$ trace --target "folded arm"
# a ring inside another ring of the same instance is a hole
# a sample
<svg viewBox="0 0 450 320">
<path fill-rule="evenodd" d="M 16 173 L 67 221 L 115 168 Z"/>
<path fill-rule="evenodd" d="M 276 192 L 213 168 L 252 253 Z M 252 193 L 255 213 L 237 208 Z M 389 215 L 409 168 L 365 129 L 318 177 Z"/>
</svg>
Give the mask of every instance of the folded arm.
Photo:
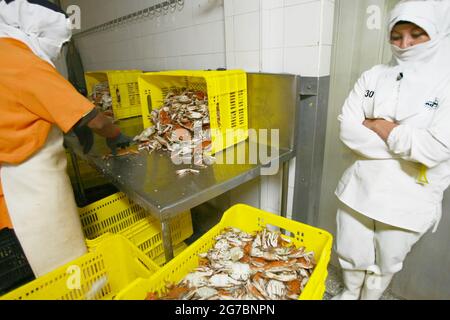
<svg viewBox="0 0 450 320">
<path fill-rule="evenodd" d="M 420 163 L 430 168 L 437 166 L 437 165 L 450 159 L 450 105 L 442 105 L 440 110 L 435 113 L 435 120 L 429 128 L 417 128 L 406 124 L 400 125 L 380 119 L 368 121 L 364 124 L 373 131 L 382 139 L 386 141 L 390 150 L 404 160 L 412 161 Z"/>
<path fill-rule="evenodd" d="M 392 130 L 387 141 L 391 150 L 405 160 L 413 161 L 421 163 L 429 168 L 434 167 L 450 159 L 450 128 L 448 124 L 450 123 L 450 117 L 442 117 L 433 127 L 426 129 L 420 129 L 412 127 L 408 125 L 401 125 Z M 446 126 L 443 122 L 445 118 Z"/>
<path fill-rule="evenodd" d="M 367 120 L 363 108 L 363 104 L 367 88 L 366 89 L 367 75 L 365 72 L 358 81 L 344 104 L 341 115 L 338 118 L 341 124 L 340 127 L 340 138 L 344 144 L 357 153 L 369 159 L 387 159 L 398 158 L 389 148 L 386 142 L 376 133 L 363 124 Z"/>
</svg>

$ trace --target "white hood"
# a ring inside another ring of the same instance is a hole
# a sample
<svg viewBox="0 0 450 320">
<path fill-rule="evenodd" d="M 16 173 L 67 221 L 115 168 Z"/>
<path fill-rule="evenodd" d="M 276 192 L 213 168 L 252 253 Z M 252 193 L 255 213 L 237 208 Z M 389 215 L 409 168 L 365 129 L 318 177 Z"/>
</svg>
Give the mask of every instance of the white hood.
<svg viewBox="0 0 450 320">
<path fill-rule="evenodd" d="M 416 102 L 423 101 L 430 97 L 430 93 L 437 87 L 450 79 L 450 0 L 445 0 L 441 1 L 435 0 L 407 0 L 399 3 L 391 12 L 388 24 L 389 36 L 393 28 L 398 21 L 406 21 L 414 23 L 424 29 L 430 37 L 430 41 L 404 49 L 392 45 L 393 59 L 391 64 L 397 73 L 403 73 L 403 77 L 399 99 L 400 106 L 397 120 L 402 120 L 414 113 L 414 109 L 422 107 Z M 391 90 L 397 90 L 392 87 Z"/>
<path fill-rule="evenodd" d="M 388 35 L 390 35 L 392 30 L 397 23 L 401 21 L 406 21 L 411 22 L 419 26 L 427 32 L 432 40 L 409 48 L 403 49 L 393 45 L 391 47 L 393 54 L 395 63 L 403 67 L 405 71 L 418 71 L 419 69 L 435 76 L 438 69 L 450 73 L 450 59 L 448 59 L 450 52 L 450 0 L 406 0 L 400 2 L 391 12 L 388 27 Z"/>
<path fill-rule="evenodd" d="M 44 0 L 0 0 L 0 38 L 13 38 L 26 44 L 37 56 L 53 65 L 55 60 L 59 57 L 63 44 L 70 40 L 72 33 L 70 20 L 56 5 Z"/>
</svg>

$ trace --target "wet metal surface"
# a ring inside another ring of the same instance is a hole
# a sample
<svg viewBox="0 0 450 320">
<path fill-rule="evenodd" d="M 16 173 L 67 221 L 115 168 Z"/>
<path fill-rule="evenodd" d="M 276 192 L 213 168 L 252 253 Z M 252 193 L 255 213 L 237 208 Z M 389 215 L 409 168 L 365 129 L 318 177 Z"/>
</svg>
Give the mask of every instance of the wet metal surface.
<svg viewBox="0 0 450 320">
<path fill-rule="evenodd" d="M 253 130 L 263 129 L 268 131 L 277 130 L 279 134 L 279 146 L 274 150 L 269 148 L 262 141 L 248 140 L 215 155 L 218 160 L 223 157 L 223 161 L 200 170 L 200 174 L 180 177 L 175 172 L 181 169 L 198 169 L 189 165 L 176 165 L 171 161 L 170 154 L 161 151 L 150 154 L 143 152 L 137 155 L 131 155 L 103 160 L 103 156 L 110 152 L 103 138 L 96 135 L 93 150 L 87 155 L 83 155 L 76 136 L 66 136 L 66 143 L 78 156 L 87 161 L 130 198 L 160 220 L 163 225 L 168 223 L 168 219 L 193 208 L 262 175 L 262 170 L 268 166 L 276 168 L 274 175 L 282 168 L 284 162 L 291 160 L 296 154 L 296 134 L 295 127 L 298 122 L 298 83 L 301 77 L 285 74 L 259 74 L 248 74 L 248 110 L 249 128 Z M 124 134 L 133 137 L 141 133 L 144 129 L 142 119 L 138 118 L 121 120 L 119 124 Z M 170 239 L 170 231 L 168 227 L 163 238 L 166 255 L 169 261 L 173 254 Z M 260 148 L 268 148 L 265 153 L 269 160 L 262 161 L 258 151 L 256 161 L 248 161 L 250 150 L 260 150 Z M 231 165 L 227 160 L 232 159 L 231 155 L 245 154 L 244 162 L 233 161 Z M 283 203 L 282 208 L 288 208 Z M 286 195 L 281 198 L 286 200 Z M 284 187 L 283 192 L 288 191 Z"/>
<path fill-rule="evenodd" d="M 200 175 L 188 175 L 181 177 L 177 175 L 176 171 L 182 169 L 193 168 L 189 165 L 176 165 L 172 162 L 168 153 L 160 151 L 149 154 L 143 150 L 139 155 L 131 155 L 105 160 L 101 157 L 109 152 L 104 139 L 96 137 L 93 149 L 88 155 L 83 155 L 77 141 L 76 137 L 66 137 L 66 143 L 81 157 L 86 160 L 104 175 L 123 192 L 136 202 L 148 210 L 156 217 L 162 221 L 194 207 L 259 176 L 263 164 L 234 164 L 215 164 L 204 169 L 200 169 Z M 120 124 L 125 134 L 133 136 L 142 131 L 141 118 L 124 120 Z M 282 162 L 292 159 L 294 153 L 290 150 L 284 149 L 279 151 L 279 156 L 275 155 L 270 159 Z M 252 143 L 247 142 L 230 149 L 237 152 L 237 148 L 244 147 L 247 156 Z M 225 160 L 229 158 L 225 156 Z"/>
</svg>

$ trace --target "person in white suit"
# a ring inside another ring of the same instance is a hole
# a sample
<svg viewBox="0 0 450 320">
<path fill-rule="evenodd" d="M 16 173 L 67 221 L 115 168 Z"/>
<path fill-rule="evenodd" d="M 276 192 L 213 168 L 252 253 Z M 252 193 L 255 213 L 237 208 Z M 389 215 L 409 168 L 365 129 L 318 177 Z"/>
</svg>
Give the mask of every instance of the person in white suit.
<svg viewBox="0 0 450 320">
<path fill-rule="evenodd" d="M 449 1 L 405 1 L 398 4 L 391 12 L 388 28 L 393 55 L 392 63 L 376 66 L 363 73 L 345 102 L 340 117 L 340 137 L 344 144 L 357 154 L 357 159 L 344 173 L 335 192 L 340 202 L 337 214 L 337 234 L 335 247 L 343 273 L 345 289 L 333 299 L 350 300 L 378 300 L 389 285 L 394 275 L 402 269 L 404 260 L 416 242 L 429 230 L 435 232 L 441 218 L 443 193 L 450 184 L 450 70 Z"/>
</svg>

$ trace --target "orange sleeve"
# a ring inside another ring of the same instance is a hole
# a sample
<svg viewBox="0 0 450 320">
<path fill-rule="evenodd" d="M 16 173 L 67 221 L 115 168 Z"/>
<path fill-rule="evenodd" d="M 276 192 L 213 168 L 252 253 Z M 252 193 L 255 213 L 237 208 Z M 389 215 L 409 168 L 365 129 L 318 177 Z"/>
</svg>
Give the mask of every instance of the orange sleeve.
<svg viewBox="0 0 450 320">
<path fill-rule="evenodd" d="M 31 66 L 18 79 L 20 87 L 20 99 L 24 107 L 33 113 L 51 123 L 55 124 L 66 133 L 71 130 L 73 126 L 94 108 L 94 105 L 77 91 L 55 68 L 46 62 L 42 61 Z"/>
</svg>

